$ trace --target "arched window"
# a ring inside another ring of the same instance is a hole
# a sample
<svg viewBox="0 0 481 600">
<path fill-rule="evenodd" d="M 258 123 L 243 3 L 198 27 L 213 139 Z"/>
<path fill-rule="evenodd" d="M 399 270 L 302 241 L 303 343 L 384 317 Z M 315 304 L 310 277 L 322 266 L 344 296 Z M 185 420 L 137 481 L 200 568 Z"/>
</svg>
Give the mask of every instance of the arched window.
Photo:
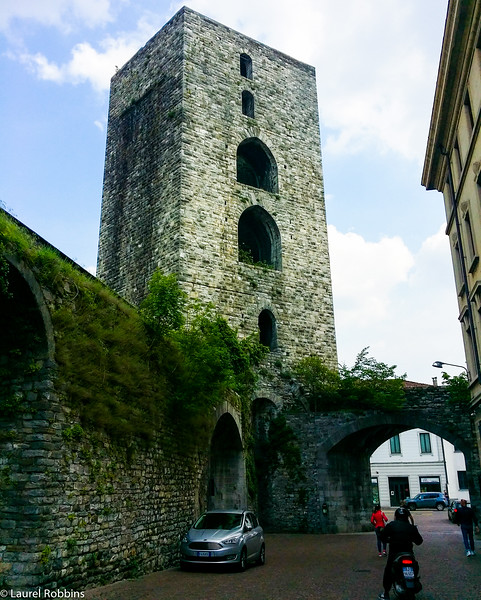
<svg viewBox="0 0 481 600">
<path fill-rule="evenodd" d="M 243 212 L 239 220 L 238 227 L 238 237 L 239 261 L 251 264 L 257 264 L 261 263 L 276 270 L 281 270 L 282 266 L 282 254 L 280 233 L 276 223 L 269 213 L 261 207 L 257 205 L 248 208 Z"/>
<path fill-rule="evenodd" d="M 249 79 L 252 79 L 252 61 L 251 57 L 246 54 L 241 54 L 240 57 L 240 75 Z"/>
<path fill-rule="evenodd" d="M 244 90 L 242 93 L 242 114 L 252 118 L 254 118 L 254 97 L 251 92 Z"/>
<path fill-rule="evenodd" d="M 276 321 L 272 312 L 265 308 L 259 315 L 258 319 L 259 333 L 259 340 L 261 344 L 268 347 L 272 351 L 277 348 L 277 336 Z"/>
<path fill-rule="evenodd" d="M 241 183 L 265 190 L 272 193 L 278 193 L 278 173 L 276 161 L 269 149 L 262 141 L 257 138 L 248 138 L 239 145 L 237 151 L 237 181 Z"/>
</svg>

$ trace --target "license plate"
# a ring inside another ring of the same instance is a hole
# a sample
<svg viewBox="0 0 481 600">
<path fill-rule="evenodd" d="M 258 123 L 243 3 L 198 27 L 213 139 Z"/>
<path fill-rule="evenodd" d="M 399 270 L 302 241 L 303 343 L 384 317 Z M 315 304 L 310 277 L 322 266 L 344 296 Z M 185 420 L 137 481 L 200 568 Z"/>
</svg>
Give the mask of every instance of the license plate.
<svg viewBox="0 0 481 600">
<path fill-rule="evenodd" d="M 405 578 L 409 579 L 413 579 L 414 577 L 414 569 L 411 567 L 403 567 L 403 574 Z"/>
<path fill-rule="evenodd" d="M 211 553 L 207 551 L 199 551 L 198 553 L 197 551 L 197 556 L 200 557 L 210 557 L 211 555 Z"/>
</svg>

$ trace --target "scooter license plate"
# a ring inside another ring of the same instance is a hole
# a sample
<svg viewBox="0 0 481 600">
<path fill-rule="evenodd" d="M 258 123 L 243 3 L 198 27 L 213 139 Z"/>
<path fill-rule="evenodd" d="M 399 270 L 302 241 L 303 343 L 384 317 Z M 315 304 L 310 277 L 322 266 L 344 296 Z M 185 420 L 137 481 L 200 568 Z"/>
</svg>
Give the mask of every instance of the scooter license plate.
<svg viewBox="0 0 481 600">
<path fill-rule="evenodd" d="M 413 579 L 414 577 L 414 569 L 411 567 L 406 566 L 404 567 L 403 568 L 403 574 L 406 579 Z"/>
</svg>

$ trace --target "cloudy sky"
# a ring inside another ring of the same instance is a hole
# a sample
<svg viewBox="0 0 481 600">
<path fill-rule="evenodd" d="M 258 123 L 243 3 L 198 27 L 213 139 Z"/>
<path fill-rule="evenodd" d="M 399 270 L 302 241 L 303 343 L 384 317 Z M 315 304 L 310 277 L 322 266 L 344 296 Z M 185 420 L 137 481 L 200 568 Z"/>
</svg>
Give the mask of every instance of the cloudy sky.
<svg viewBox="0 0 481 600">
<path fill-rule="evenodd" d="M 96 262 L 108 104 L 109 81 L 116 68 L 122 66 L 183 4 L 245 34 L 316 67 L 339 362 L 350 365 L 365 346 L 376 359 L 397 366 L 397 374 L 407 373 L 407 379 L 429 383 L 442 373 L 431 366 L 434 360 L 465 364 L 441 194 L 424 190 L 420 183 L 448 0 L 299 0 L 290 3 L 285 0 L 194 0 L 180 3 L 157 0 L 5 0 L 0 3 L 0 132 L 0 202 L 17 218 L 87 269 L 94 271 Z M 461 370 L 446 368 L 453 375 Z"/>
</svg>

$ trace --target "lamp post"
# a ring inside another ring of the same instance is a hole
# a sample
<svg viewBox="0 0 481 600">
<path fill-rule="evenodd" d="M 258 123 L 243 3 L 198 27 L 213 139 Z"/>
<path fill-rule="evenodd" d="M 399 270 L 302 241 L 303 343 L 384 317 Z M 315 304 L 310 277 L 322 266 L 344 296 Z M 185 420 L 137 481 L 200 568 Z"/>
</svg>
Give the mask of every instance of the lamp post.
<svg viewBox="0 0 481 600">
<path fill-rule="evenodd" d="M 432 366 L 438 368 L 443 368 L 444 365 L 447 365 L 456 367 L 461 368 L 465 370 L 467 375 L 470 376 L 466 367 L 462 365 L 459 365 L 442 361 L 436 361 L 434 362 L 433 362 Z"/>
</svg>

